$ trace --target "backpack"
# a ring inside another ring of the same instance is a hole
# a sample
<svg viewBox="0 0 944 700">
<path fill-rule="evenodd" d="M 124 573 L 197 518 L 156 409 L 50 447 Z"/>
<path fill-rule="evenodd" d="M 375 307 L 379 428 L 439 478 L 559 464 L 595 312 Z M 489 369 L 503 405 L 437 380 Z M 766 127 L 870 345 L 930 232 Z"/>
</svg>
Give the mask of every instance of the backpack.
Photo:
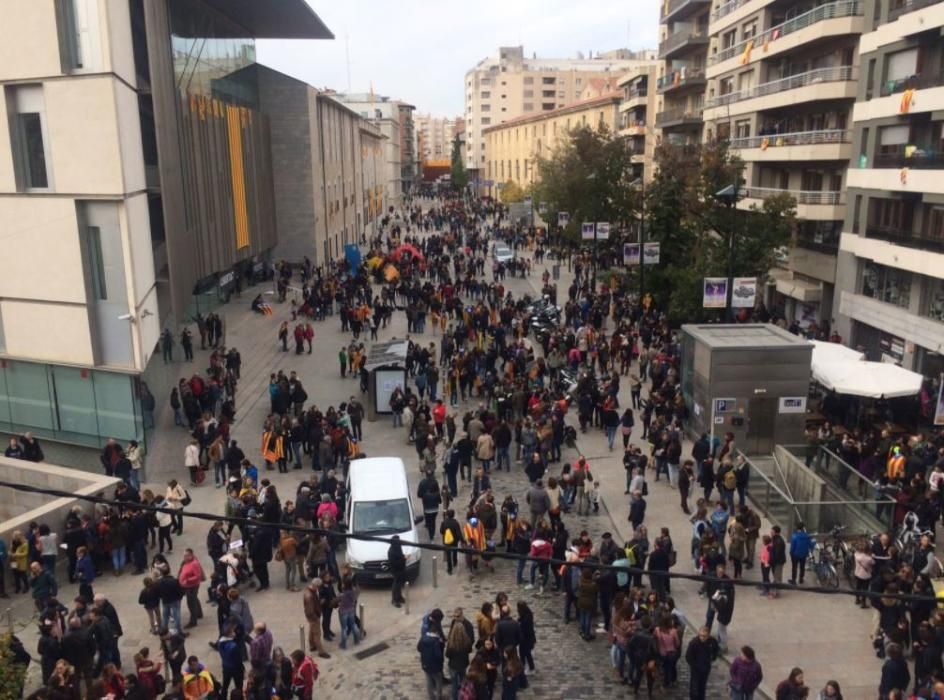
<svg viewBox="0 0 944 700">
<path fill-rule="evenodd" d="M 444 533 L 443 540 L 445 545 L 452 545 L 455 541 L 455 539 L 451 528 L 447 528 Z"/>
<path fill-rule="evenodd" d="M 477 692 L 474 684 L 470 679 L 465 679 L 460 688 L 458 698 L 460 700 L 477 700 Z"/>
<path fill-rule="evenodd" d="M 735 490 L 737 482 L 735 471 L 733 467 L 723 474 L 722 481 L 723 485 L 726 490 Z"/>
</svg>

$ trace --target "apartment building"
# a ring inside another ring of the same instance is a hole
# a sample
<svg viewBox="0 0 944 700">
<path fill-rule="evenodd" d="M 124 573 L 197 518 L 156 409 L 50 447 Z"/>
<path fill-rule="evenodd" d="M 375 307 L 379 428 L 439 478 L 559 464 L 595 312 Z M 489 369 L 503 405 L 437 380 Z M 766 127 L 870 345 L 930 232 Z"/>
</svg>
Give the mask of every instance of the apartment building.
<svg viewBox="0 0 944 700">
<path fill-rule="evenodd" d="M 386 200 L 384 157 L 384 138 L 378 125 L 305 83 L 266 66 L 255 65 L 250 68 L 259 87 L 260 106 L 270 117 L 270 138 L 273 167 L 274 198 L 278 240 L 273 257 L 299 263 L 306 257 L 319 266 L 342 255 L 345 244 L 358 242 L 374 232 L 374 226 L 385 210 Z"/>
<path fill-rule="evenodd" d="M 428 114 L 414 116 L 418 144 L 422 144 L 422 148 L 416 147 L 422 162 L 451 160 L 453 143 L 455 136 L 462 127 L 462 118 L 454 118 L 435 117 Z"/>
<path fill-rule="evenodd" d="M 611 131 L 615 131 L 618 123 L 621 92 L 613 92 L 607 95 L 548 112 L 522 116 L 484 129 L 486 163 L 483 174 L 483 179 L 496 183 L 514 182 L 523 187 L 535 182 L 539 176 L 536 166 L 537 158 L 549 157 L 560 139 L 567 138 L 569 131 L 580 126 L 598 127 L 603 124 Z M 498 190 L 493 185 L 486 188 L 485 193 L 491 196 L 497 196 Z"/>
<path fill-rule="evenodd" d="M 370 93 L 355 93 L 347 94 L 330 91 L 326 94 L 376 124 L 385 140 L 384 145 L 385 198 L 389 205 L 398 207 L 402 203 L 404 194 L 408 192 L 413 185 L 416 174 L 413 150 L 413 131 L 415 127 L 413 113 L 414 107 L 389 97 Z"/>
<path fill-rule="evenodd" d="M 823 3 L 771 2 L 767 0 L 733 0 L 715 8 L 709 15 L 709 53 L 706 66 L 707 88 L 703 114 L 706 140 L 723 139 L 746 164 L 740 207 L 760 206 L 766 197 L 786 192 L 797 201 L 797 224 L 789 249 L 772 273 L 767 303 L 790 320 L 797 319 L 802 326 L 831 322 L 835 285 L 836 254 L 845 211 L 845 172 L 852 153 L 851 115 L 859 77 L 858 42 L 866 23 L 862 0 L 841 0 Z"/>
<path fill-rule="evenodd" d="M 706 81 L 705 72 L 709 41 L 709 14 L 712 0 L 664 0 L 660 13 L 660 40 L 658 55 L 661 65 L 653 88 L 657 96 L 656 111 L 652 116 L 661 142 L 667 145 L 693 145 L 701 142 L 703 130 L 703 112 Z"/>
<path fill-rule="evenodd" d="M 654 51 L 634 52 L 619 50 L 585 58 L 567 59 L 526 58 L 522 46 L 511 47 L 500 47 L 497 55 L 483 59 L 465 74 L 465 90 L 466 166 L 472 178 L 480 177 L 486 162 L 484 130 L 526 114 L 555 111 L 577 101 L 590 80 L 616 77 L 643 62 L 654 60 Z"/>
<path fill-rule="evenodd" d="M 329 39 L 332 35 L 303 0 L 279 0 L 260 13 L 254 5 L 213 0 L 48 0 L 5 4 L 0 30 L 0 226 L 4 234 L 4 254 L 0 258 L 0 431 L 31 431 L 46 439 L 98 447 L 107 438 L 144 440 L 141 373 L 163 362 L 152 362 L 161 329 L 187 321 L 207 296 L 217 303 L 238 283 L 261 269 L 277 238 L 268 118 L 258 104 L 258 88 L 243 70 L 254 63 L 257 38 Z"/>
<path fill-rule="evenodd" d="M 863 4 L 868 31 L 862 35 L 859 48 L 861 72 L 851 126 L 854 149 L 847 174 L 848 205 L 839 245 L 836 310 L 837 328 L 848 344 L 861 347 L 871 359 L 895 362 L 935 380 L 944 372 L 944 112 L 944 3 L 940 0 L 869 0 Z"/>
<path fill-rule="evenodd" d="M 618 79 L 617 87 L 621 93 L 617 126 L 618 134 L 626 138 L 631 154 L 634 178 L 642 178 L 645 183 L 651 180 L 654 170 L 653 164 L 654 152 L 657 145 L 657 135 L 653 124 L 657 107 L 657 98 L 656 85 L 658 80 L 659 62 L 653 62 L 647 66 L 641 66 L 630 70 Z"/>
</svg>

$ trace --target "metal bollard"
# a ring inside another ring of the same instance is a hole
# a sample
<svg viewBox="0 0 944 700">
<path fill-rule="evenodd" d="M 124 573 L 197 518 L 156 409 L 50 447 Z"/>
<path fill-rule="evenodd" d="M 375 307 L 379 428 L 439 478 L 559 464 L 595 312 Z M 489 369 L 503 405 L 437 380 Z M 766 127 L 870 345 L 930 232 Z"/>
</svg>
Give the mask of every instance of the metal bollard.
<svg viewBox="0 0 944 700">
<path fill-rule="evenodd" d="M 405 602 L 404 607 L 406 616 L 410 614 L 410 595 L 409 597 L 410 581 L 406 581 L 404 588 L 404 596 Z"/>
<path fill-rule="evenodd" d="M 432 560 L 432 584 L 434 588 L 438 588 L 438 557 L 433 555 Z"/>
<path fill-rule="evenodd" d="M 12 608 L 8 607 L 6 610 L 6 614 L 8 629 L 10 634 L 13 636 L 14 632 L 13 613 Z"/>
<path fill-rule="evenodd" d="M 362 630 L 366 630 L 365 616 L 364 609 L 364 605 L 362 602 L 359 606 L 359 611 L 360 625 Z"/>
<path fill-rule="evenodd" d="M 307 647 L 305 629 L 304 625 L 299 625 L 299 636 L 300 644 L 299 648 L 303 650 L 303 651 L 309 647 Z"/>
</svg>

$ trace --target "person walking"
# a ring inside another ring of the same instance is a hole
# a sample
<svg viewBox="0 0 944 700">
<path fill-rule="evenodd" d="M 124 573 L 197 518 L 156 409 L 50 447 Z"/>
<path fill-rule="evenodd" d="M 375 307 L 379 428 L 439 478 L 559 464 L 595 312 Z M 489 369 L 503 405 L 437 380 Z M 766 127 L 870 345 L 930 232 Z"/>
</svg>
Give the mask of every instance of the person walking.
<svg viewBox="0 0 944 700">
<path fill-rule="evenodd" d="M 774 525 L 770 534 L 771 542 L 770 563 L 772 579 L 774 584 L 783 584 L 783 570 L 786 563 L 786 543 L 781 533 L 781 529 L 779 525 Z M 775 598 L 779 597 L 780 592 L 778 588 L 773 588 L 770 592 L 770 597 Z"/>
<path fill-rule="evenodd" d="M 184 592 L 190 619 L 185 628 L 191 628 L 196 627 L 198 622 L 203 616 L 199 593 L 200 583 L 207 579 L 199 561 L 191 548 L 187 548 L 184 552 L 183 560 L 178 573 L 178 581 Z"/>
<path fill-rule="evenodd" d="M 465 675 L 470 662 L 470 656 L 474 646 L 474 628 L 471 622 L 465 618 L 462 608 L 456 608 L 454 613 L 445 645 L 445 655 L 447 659 L 451 676 L 452 694 L 452 700 L 458 700 L 460 687 L 462 686 Z"/>
<path fill-rule="evenodd" d="M 447 569 L 447 575 L 453 575 L 454 568 L 458 568 L 458 556 L 459 544 L 462 538 L 462 529 L 455 516 L 455 512 L 452 508 L 445 511 L 444 519 L 440 527 L 440 533 L 443 539 L 443 544 L 447 548 L 444 553 Z"/>
<path fill-rule="evenodd" d="M 403 552 L 401 543 L 398 535 L 393 535 L 388 551 L 387 556 L 388 568 L 392 576 L 393 580 L 391 596 L 393 605 L 398 608 L 402 606 L 406 601 L 402 593 L 402 588 L 405 582 L 406 576 L 406 558 Z"/>
<path fill-rule="evenodd" d="M 754 649 L 749 646 L 743 646 L 738 657 L 734 659 L 730 668 L 730 674 L 729 687 L 731 692 L 730 700 L 753 700 L 754 693 L 759 686 L 763 679 L 763 673 L 761 665 L 756 659 Z"/>
<path fill-rule="evenodd" d="M 790 543 L 791 577 L 789 581 L 791 585 L 803 584 L 804 580 L 806 561 L 813 547 L 813 541 L 802 522 L 798 522 L 794 531 L 791 536 Z M 799 572 L 799 578 L 796 576 Z"/>
<path fill-rule="evenodd" d="M 699 629 L 697 636 L 690 640 L 686 650 L 685 658 L 690 674 L 690 687 L 689 692 L 690 700 L 707 700 L 707 685 L 712 665 L 719 655 L 719 649 L 717 641 L 711 635 L 708 627 L 704 626 Z"/>
<path fill-rule="evenodd" d="M 441 624 L 436 619 L 441 620 L 443 615 L 441 610 L 435 609 L 429 615 L 429 626 L 416 645 L 420 656 L 421 666 L 426 678 L 427 693 L 429 700 L 442 700 L 443 686 L 444 651 L 445 645 Z"/>
</svg>

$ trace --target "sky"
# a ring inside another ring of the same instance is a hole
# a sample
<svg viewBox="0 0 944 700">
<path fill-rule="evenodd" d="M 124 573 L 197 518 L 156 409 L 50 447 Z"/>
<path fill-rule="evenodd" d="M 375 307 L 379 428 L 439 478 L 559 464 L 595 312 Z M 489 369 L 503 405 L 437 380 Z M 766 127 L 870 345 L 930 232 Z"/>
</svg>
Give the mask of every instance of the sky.
<svg viewBox="0 0 944 700">
<path fill-rule="evenodd" d="M 412 103 L 419 113 L 437 116 L 460 116 L 464 108 L 463 92 L 464 76 L 480 59 L 497 54 L 498 47 L 524 45 L 525 56 L 564 58 L 622 48 L 658 48 L 658 0 L 479 0 L 473 3 L 456 0 L 351 0 L 329 2 L 322 0 L 306 0 L 334 34 L 335 40 L 305 41 L 258 41 L 258 61 L 319 88 L 329 87 L 341 91 L 368 92 L 372 84 L 375 93 Z"/>
</svg>

